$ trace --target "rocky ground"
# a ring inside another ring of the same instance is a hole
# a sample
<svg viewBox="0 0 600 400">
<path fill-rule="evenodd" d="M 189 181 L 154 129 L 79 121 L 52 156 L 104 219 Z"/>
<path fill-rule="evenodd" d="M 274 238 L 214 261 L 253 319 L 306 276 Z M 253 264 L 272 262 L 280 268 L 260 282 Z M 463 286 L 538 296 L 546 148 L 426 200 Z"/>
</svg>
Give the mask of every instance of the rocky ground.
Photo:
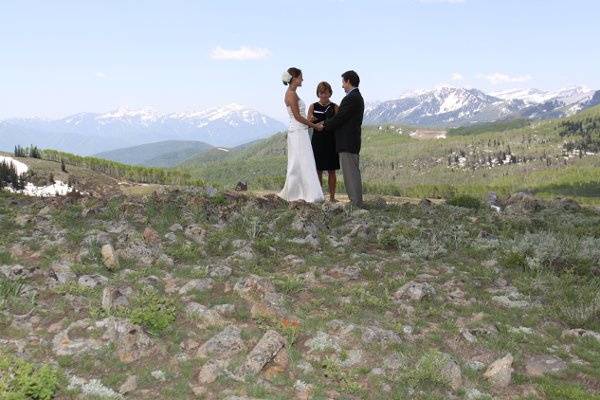
<svg viewBox="0 0 600 400">
<path fill-rule="evenodd" d="M 387 204 L 384 198 L 371 200 L 366 211 L 342 203 L 317 205 L 284 202 L 271 195 L 260 196 L 192 189 L 159 191 L 144 197 L 122 195 L 35 199 L 0 192 L 0 399 L 88 398 L 182 399 L 600 399 L 600 212 L 564 199 L 546 203 L 522 193 L 477 209 L 423 201 L 417 204 Z"/>
</svg>

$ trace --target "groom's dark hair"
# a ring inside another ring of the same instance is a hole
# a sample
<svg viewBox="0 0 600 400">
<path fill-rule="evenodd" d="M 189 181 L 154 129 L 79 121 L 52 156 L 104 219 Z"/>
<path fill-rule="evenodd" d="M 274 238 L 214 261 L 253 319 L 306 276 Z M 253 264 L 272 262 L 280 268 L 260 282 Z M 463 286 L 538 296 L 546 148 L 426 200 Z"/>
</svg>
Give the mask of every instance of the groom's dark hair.
<svg viewBox="0 0 600 400">
<path fill-rule="evenodd" d="M 360 83 L 360 79 L 358 75 L 355 71 L 351 70 L 346 72 L 341 75 L 344 80 L 345 81 L 349 81 L 352 86 L 354 87 L 358 87 Z"/>
</svg>

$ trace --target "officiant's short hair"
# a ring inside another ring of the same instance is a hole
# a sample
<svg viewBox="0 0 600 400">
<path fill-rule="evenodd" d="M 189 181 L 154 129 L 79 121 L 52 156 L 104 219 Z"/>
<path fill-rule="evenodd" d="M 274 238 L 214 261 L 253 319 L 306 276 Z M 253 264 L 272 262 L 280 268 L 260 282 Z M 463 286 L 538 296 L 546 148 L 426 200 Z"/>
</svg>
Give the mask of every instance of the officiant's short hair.
<svg viewBox="0 0 600 400">
<path fill-rule="evenodd" d="M 352 86 L 354 87 L 358 87 L 360 83 L 360 79 L 358 75 L 355 71 L 351 70 L 342 74 L 342 79 L 343 77 L 344 81 L 349 81 Z"/>
<path fill-rule="evenodd" d="M 323 81 L 319 83 L 316 89 L 316 93 L 318 98 L 319 94 L 326 91 L 330 93 L 331 94 L 333 94 L 332 88 L 330 84 L 328 82 L 324 81 Z"/>
</svg>

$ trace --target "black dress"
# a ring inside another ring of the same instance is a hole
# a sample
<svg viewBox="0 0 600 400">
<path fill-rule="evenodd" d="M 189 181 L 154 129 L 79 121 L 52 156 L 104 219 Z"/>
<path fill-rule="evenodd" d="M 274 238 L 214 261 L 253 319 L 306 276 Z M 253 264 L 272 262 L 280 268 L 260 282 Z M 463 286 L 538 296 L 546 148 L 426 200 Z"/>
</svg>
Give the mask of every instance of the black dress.
<svg viewBox="0 0 600 400">
<path fill-rule="evenodd" d="M 339 170 L 340 168 L 339 155 L 336 150 L 336 145 L 334 131 L 326 129 L 322 131 L 313 131 L 311 142 L 316 164 L 317 170 L 324 171 Z M 316 118 L 315 124 L 321 122 L 333 117 L 335 114 L 335 109 L 336 105 L 333 102 L 326 106 L 321 105 L 321 103 L 317 102 L 313 104 L 313 113 Z"/>
</svg>

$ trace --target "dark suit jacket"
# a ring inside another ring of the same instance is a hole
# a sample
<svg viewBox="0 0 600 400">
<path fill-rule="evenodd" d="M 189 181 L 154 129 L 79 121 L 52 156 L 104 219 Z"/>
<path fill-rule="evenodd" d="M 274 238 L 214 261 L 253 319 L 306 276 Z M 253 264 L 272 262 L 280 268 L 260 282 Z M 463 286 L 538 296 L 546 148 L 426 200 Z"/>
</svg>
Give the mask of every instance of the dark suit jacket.
<svg viewBox="0 0 600 400">
<path fill-rule="evenodd" d="M 364 111 L 364 100 L 357 87 L 346 95 L 340 104 L 338 111 L 335 116 L 325 121 L 324 126 L 326 130 L 335 131 L 336 147 L 337 153 L 344 152 L 359 154 L 361 146 L 361 129 Z"/>
</svg>

